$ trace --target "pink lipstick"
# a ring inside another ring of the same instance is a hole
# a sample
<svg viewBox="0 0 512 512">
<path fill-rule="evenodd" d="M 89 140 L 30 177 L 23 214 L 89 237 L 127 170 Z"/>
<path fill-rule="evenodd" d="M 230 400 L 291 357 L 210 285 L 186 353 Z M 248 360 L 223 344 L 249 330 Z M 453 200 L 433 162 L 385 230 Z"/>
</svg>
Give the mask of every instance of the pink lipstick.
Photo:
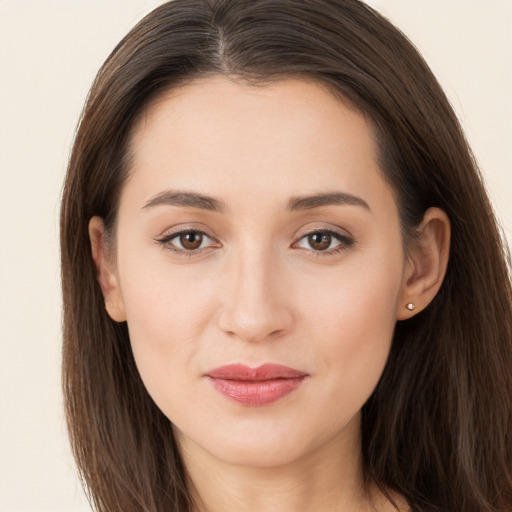
<svg viewBox="0 0 512 512">
<path fill-rule="evenodd" d="M 241 364 L 235 364 L 223 366 L 210 371 L 206 375 L 217 391 L 229 398 L 243 405 L 252 406 L 263 406 L 274 402 L 294 391 L 299 387 L 307 376 L 307 374 L 289 367 L 268 363 L 256 368 L 252 368 Z"/>
</svg>

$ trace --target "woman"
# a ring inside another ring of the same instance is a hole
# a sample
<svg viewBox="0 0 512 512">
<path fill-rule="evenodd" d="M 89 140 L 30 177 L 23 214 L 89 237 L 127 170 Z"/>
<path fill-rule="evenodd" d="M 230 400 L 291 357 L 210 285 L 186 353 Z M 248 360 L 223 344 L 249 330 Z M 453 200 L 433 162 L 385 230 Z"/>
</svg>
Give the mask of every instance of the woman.
<svg viewBox="0 0 512 512">
<path fill-rule="evenodd" d="M 505 252 L 485 190 L 455 116 L 437 82 L 415 49 L 396 28 L 364 4 L 353 0 L 174 0 L 153 11 L 124 38 L 104 64 L 91 90 L 76 138 L 64 190 L 61 231 L 64 305 L 64 387 L 71 440 L 77 462 L 97 511 L 335 510 L 506 511 L 512 507 L 512 340 L 511 291 Z"/>
</svg>

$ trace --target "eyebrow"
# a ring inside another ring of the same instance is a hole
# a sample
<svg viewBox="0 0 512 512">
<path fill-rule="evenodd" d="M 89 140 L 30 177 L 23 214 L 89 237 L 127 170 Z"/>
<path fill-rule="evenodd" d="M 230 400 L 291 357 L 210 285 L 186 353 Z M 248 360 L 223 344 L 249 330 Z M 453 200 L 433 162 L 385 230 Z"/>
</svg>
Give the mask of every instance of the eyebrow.
<svg viewBox="0 0 512 512">
<path fill-rule="evenodd" d="M 218 199 L 193 192 L 167 190 L 156 195 L 146 202 L 143 208 L 151 208 L 156 206 L 165 205 L 186 207 L 202 209 L 221 213 L 227 210 L 224 202 Z M 313 209 L 321 207 L 337 205 L 348 205 L 359 206 L 371 211 L 370 207 L 362 198 L 343 192 L 329 192 L 304 196 L 292 197 L 289 201 L 286 208 L 287 211 L 300 211 Z"/>
<path fill-rule="evenodd" d="M 223 202 L 215 198 L 192 192 L 180 191 L 175 191 L 169 190 L 158 194 L 145 203 L 144 208 L 149 208 L 161 205 L 165 205 L 187 207 L 196 208 L 219 212 L 225 211 L 225 206 Z"/>
<path fill-rule="evenodd" d="M 348 205 L 359 206 L 371 211 L 369 206 L 366 201 L 359 197 L 354 195 L 342 192 L 330 192 L 298 197 L 292 197 L 288 203 L 287 208 L 288 211 L 296 211 L 307 210 L 326 206 L 341 205 Z"/>
</svg>

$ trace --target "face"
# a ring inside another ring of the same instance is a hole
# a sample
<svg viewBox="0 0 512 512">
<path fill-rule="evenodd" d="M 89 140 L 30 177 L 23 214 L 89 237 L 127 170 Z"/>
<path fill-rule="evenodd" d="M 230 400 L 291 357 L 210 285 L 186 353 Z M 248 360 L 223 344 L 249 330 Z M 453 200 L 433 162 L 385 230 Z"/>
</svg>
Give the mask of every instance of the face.
<svg viewBox="0 0 512 512">
<path fill-rule="evenodd" d="M 120 199 L 111 305 L 116 319 L 127 320 L 135 360 L 148 392 L 174 426 L 179 443 L 231 463 L 261 466 L 289 463 L 326 446 L 358 442 L 359 411 L 375 387 L 385 365 L 400 304 L 406 266 L 395 198 L 379 169 L 372 129 L 361 115 L 316 83 L 290 79 L 258 87 L 217 77 L 204 79 L 171 91 L 154 102 L 135 127 L 132 141 L 133 165 Z"/>
</svg>

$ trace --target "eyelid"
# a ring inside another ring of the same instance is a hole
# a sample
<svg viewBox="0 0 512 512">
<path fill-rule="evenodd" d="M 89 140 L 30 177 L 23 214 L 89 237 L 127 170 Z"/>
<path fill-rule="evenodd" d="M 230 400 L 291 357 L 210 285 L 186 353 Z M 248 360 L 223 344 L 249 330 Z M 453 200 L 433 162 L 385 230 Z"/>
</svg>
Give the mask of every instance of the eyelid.
<svg viewBox="0 0 512 512">
<path fill-rule="evenodd" d="M 204 234 L 213 239 L 217 240 L 220 238 L 210 229 L 203 226 L 205 225 L 198 223 L 193 222 L 191 223 L 178 224 L 173 226 L 168 227 L 164 230 L 155 238 L 160 239 L 173 235 L 180 234 L 184 232 L 196 232 Z"/>
<path fill-rule="evenodd" d="M 155 238 L 155 242 L 159 244 L 164 248 L 179 255 L 187 256 L 190 257 L 199 254 L 208 249 L 214 247 L 221 247 L 221 243 L 217 237 L 207 230 L 203 228 L 192 225 L 181 225 L 169 228 L 160 235 Z M 206 247 L 190 250 L 182 249 L 172 244 L 171 241 L 178 237 L 182 234 L 191 232 L 200 234 L 210 239 L 213 243 Z"/>
<path fill-rule="evenodd" d="M 294 239 L 298 240 L 304 237 L 304 236 L 320 232 L 333 234 L 345 239 L 353 240 L 353 236 L 345 229 L 338 226 L 334 226 L 329 224 L 323 225 L 317 225 L 314 227 L 303 227 L 295 234 Z"/>
<path fill-rule="evenodd" d="M 303 227 L 296 233 L 290 246 L 291 248 L 304 250 L 317 256 L 331 256 L 349 249 L 353 245 L 355 241 L 352 235 L 346 230 L 338 226 L 326 225 L 318 225 L 314 227 Z M 198 227 L 194 225 L 179 225 L 167 229 L 162 234 L 155 238 L 155 242 L 159 244 L 164 248 L 180 256 L 191 257 L 198 255 L 209 249 L 223 247 L 218 237 L 202 227 Z M 298 247 L 299 242 L 306 237 L 315 233 L 324 233 L 332 236 L 339 241 L 338 245 L 332 249 L 327 249 L 322 251 Z M 205 247 L 191 250 L 181 249 L 170 242 L 182 234 L 191 232 L 198 233 L 210 239 L 212 243 Z"/>
<path fill-rule="evenodd" d="M 301 228 L 294 238 L 294 241 L 290 247 L 300 249 L 310 253 L 316 257 L 320 257 L 325 256 L 325 257 L 334 256 L 349 249 L 355 242 L 354 237 L 347 231 L 343 228 L 323 225 L 324 226 L 317 226 L 313 228 L 306 228 L 308 227 Z M 339 241 L 338 245 L 332 249 L 328 249 L 321 251 L 299 247 L 298 245 L 305 237 L 317 233 L 324 233 L 332 236 Z"/>
</svg>

